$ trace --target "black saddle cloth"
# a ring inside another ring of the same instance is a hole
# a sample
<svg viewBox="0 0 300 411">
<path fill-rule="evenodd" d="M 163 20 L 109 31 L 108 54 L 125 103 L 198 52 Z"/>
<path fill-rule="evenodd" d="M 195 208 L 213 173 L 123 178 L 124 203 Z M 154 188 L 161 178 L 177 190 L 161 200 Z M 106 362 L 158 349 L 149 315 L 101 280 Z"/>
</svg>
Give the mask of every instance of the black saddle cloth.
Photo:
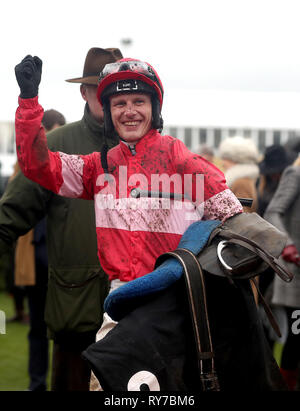
<svg viewBox="0 0 300 411">
<path fill-rule="evenodd" d="M 146 378 L 144 382 L 142 378 L 134 390 L 188 391 L 201 392 L 195 344 L 184 279 L 180 279 L 164 291 L 146 297 L 141 301 L 137 301 L 135 306 L 131 310 L 105 338 L 91 345 L 82 353 L 105 391 L 125 391 L 129 389 L 128 383 L 137 375 L 141 376 L 141 371 L 146 371 L 145 375 L 152 375 L 156 383 L 152 387 Z M 221 391 L 251 391 L 258 392 L 280 390 L 287 390 L 265 338 L 263 329 L 249 281 L 237 280 L 232 285 L 227 279 L 204 272 L 207 298 L 208 313 L 215 359 L 215 367 L 218 377 Z"/>
</svg>

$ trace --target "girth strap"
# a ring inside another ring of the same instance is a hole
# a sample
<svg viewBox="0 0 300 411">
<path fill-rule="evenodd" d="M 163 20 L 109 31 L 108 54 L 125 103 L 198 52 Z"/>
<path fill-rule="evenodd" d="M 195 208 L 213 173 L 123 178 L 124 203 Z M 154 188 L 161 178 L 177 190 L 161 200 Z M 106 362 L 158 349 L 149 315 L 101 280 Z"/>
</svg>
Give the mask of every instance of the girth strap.
<svg viewBox="0 0 300 411">
<path fill-rule="evenodd" d="M 165 253 L 164 255 L 168 255 L 176 258 L 183 266 L 188 298 L 196 345 L 201 386 L 203 391 L 219 391 L 220 389 L 217 375 L 214 366 L 214 357 L 208 316 L 205 285 L 203 273 L 200 265 L 194 254 L 190 250 L 180 248 L 172 252 Z"/>
<path fill-rule="evenodd" d="M 255 278 L 250 279 L 251 282 L 255 287 L 257 291 L 259 300 L 266 314 L 273 329 L 279 338 L 283 337 L 282 336 L 280 329 L 276 320 L 274 317 L 272 312 L 269 306 L 265 300 L 259 288 L 259 286 Z"/>
</svg>

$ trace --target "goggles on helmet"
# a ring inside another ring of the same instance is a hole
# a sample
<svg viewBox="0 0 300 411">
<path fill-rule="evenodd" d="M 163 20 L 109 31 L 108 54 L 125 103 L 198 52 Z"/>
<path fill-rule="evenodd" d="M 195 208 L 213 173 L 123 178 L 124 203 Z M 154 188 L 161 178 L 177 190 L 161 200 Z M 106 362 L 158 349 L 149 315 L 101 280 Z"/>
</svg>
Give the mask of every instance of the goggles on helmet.
<svg viewBox="0 0 300 411">
<path fill-rule="evenodd" d="M 152 67 L 146 63 L 141 61 L 135 60 L 127 60 L 126 58 L 126 61 L 122 61 L 106 64 L 99 77 L 99 82 L 105 77 L 110 74 L 112 74 L 121 71 L 132 71 L 140 73 L 157 80 L 156 75 Z"/>
<path fill-rule="evenodd" d="M 129 59 L 122 59 L 117 62 L 111 63 L 106 65 L 102 71 L 99 76 L 99 82 L 97 94 L 99 101 L 103 104 L 102 98 L 105 90 L 110 84 L 118 82 L 122 80 L 138 80 L 143 82 L 147 84 L 153 88 L 156 93 L 160 103 L 160 106 L 162 106 L 163 94 L 163 87 L 161 82 L 157 74 L 151 65 L 148 64 L 148 63 L 137 60 Z M 115 90 L 120 92 L 123 90 Z"/>
</svg>

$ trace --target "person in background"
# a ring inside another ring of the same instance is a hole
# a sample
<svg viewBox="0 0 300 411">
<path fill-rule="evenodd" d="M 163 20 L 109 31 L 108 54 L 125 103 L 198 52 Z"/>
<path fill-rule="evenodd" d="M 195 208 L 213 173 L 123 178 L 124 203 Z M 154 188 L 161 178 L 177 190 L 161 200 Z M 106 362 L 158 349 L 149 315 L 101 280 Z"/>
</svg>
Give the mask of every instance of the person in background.
<svg viewBox="0 0 300 411">
<path fill-rule="evenodd" d="M 261 216 L 263 216 L 265 211 L 273 196 L 278 186 L 280 178 L 282 174 L 286 167 L 292 163 L 294 156 L 287 152 L 287 151 L 283 146 L 278 144 L 273 144 L 275 145 L 268 146 L 265 150 L 263 158 L 259 163 L 259 177 L 257 186 L 258 198 L 258 206 L 257 213 Z"/>
<path fill-rule="evenodd" d="M 206 159 L 208 161 L 209 161 L 222 171 L 224 171 L 222 168 L 222 162 L 219 157 L 216 156 L 214 148 L 211 147 L 206 145 L 200 145 L 195 151 L 195 153 Z"/>
<path fill-rule="evenodd" d="M 45 132 L 47 133 L 57 128 L 66 124 L 66 120 L 63 114 L 62 114 L 58 111 L 53 109 L 49 109 L 44 112 L 44 115 L 42 121 L 43 127 L 45 128 Z"/>
<path fill-rule="evenodd" d="M 225 138 L 221 143 L 218 150 L 227 184 L 235 195 L 240 198 L 249 198 L 253 200 L 252 207 L 244 206 L 244 211 L 249 212 L 255 212 L 257 209 L 257 199 L 256 182 L 259 175 L 258 161 L 259 157 L 259 152 L 254 142 L 250 139 L 239 136 Z"/>
<path fill-rule="evenodd" d="M 212 163 L 214 163 L 214 152 L 213 148 L 210 147 L 205 145 L 202 145 L 198 147 L 198 149 L 194 152 L 197 154 L 201 156 Z"/>
<path fill-rule="evenodd" d="M 20 236 L 17 241 L 15 253 L 15 283 L 19 285 L 25 286 L 26 294 L 28 300 L 30 329 L 28 334 L 29 348 L 29 357 L 28 370 L 30 379 L 29 386 L 29 391 L 46 391 L 47 387 L 48 359 L 49 355 L 48 348 L 47 326 L 44 319 L 44 314 L 46 301 L 48 278 L 48 260 L 46 240 L 46 218 L 44 218 L 35 225 L 35 227 L 23 236 Z M 58 111 L 52 109 L 45 111 L 42 121 L 46 133 L 65 124 L 65 117 Z M 17 163 L 16 171 L 21 172 Z"/>
<path fill-rule="evenodd" d="M 281 256 L 283 262 L 291 273 L 295 274 L 292 283 L 285 283 L 275 275 L 272 299 L 272 305 L 284 307 L 286 312 L 288 323 L 288 334 L 283 349 L 281 359 L 281 371 L 291 391 L 295 390 L 300 368 L 300 335 L 298 331 L 293 328 L 293 323 L 297 317 L 293 317 L 293 312 L 300 310 L 300 212 L 300 157 L 298 157 L 293 164 L 287 167 L 283 173 L 276 191 L 265 212 L 263 217 L 279 229 L 287 234 L 288 240 Z"/>
<path fill-rule="evenodd" d="M 296 158 L 296 153 L 291 149 L 287 149 L 282 145 L 278 144 L 274 144 L 267 147 L 264 152 L 262 160 L 258 163 L 259 169 L 259 177 L 257 181 L 258 207 L 257 212 L 262 218 L 273 196 L 277 189 L 282 173 Z M 271 297 L 273 284 L 274 274 L 273 270 L 269 268 L 267 275 L 262 275 L 260 278 L 260 290 L 267 300 L 271 305 Z M 276 313 L 278 322 L 281 323 L 281 330 L 286 328 L 285 314 L 280 307 L 274 307 L 274 314 Z M 266 336 L 271 346 L 275 345 L 274 344 L 275 335 L 269 327 L 269 323 L 266 321 Z"/>
<path fill-rule="evenodd" d="M 291 164 L 296 160 L 300 151 L 300 135 L 293 135 L 295 136 L 291 136 L 284 145 L 284 147 L 288 155 L 289 161 L 290 159 Z"/>
<path fill-rule="evenodd" d="M 20 236 L 32 229 L 43 217 L 47 216 L 48 282 L 45 316 L 49 336 L 53 341 L 53 353 L 51 391 L 88 391 L 90 375 L 89 368 L 81 357 L 81 352 L 89 345 L 94 342 L 96 333 L 102 323 L 103 313 L 103 303 L 108 291 L 108 277 L 100 266 L 97 253 L 93 202 L 65 198 L 55 195 L 24 177 L 20 172 L 10 184 L 0 202 L 0 256 Z M 93 47 L 87 52 L 82 75 L 66 80 L 80 86 L 80 95 L 86 103 L 82 119 L 65 125 L 50 132 L 47 136 L 48 146 L 55 151 L 62 151 L 72 154 L 86 154 L 101 150 L 104 144 L 110 148 L 117 144 L 117 137 L 112 135 L 108 139 L 104 135 L 103 112 L 96 96 L 99 73 L 107 63 L 114 62 L 123 57 L 119 49 Z"/>
<path fill-rule="evenodd" d="M 221 161 L 221 168 L 224 173 L 227 185 L 238 198 L 244 198 L 251 199 L 252 203 L 251 207 L 247 206 L 243 206 L 244 212 L 255 212 L 257 209 L 257 198 L 256 183 L 259 173 L 258 165 L 259 153 L 256 145 L 250 138 L 246 138 L 239 136 L 225 138 L 219 146 L 218 151 L 219 157 Z M 252 288 L 256 303 L 258 303 L 258 293 L 255 285 L 251 282 Z"/>
<path fill-rule="evenodd" d="M 6 279 L 7 289 L 9 294 L 12 298 L 13 301 L 14 315 L 6 320 L 7 323 L 18 322 L 24 324 L 29 324 L 29 316 L 25 308 L 25 302 L 27 298 L 26 291 L 24 284 L 18 276 L 18 271 L 15 267 L 16 259 L 15 260 L 16 254 L 17 241 L 12 244 L 12 247 L 8 249 L 1 254 L 1 260 L 9 264 L 4 264 L 6 275 L 5 274 Z M 19 165 L 17 161 L 13 168 L 13 172 L 8 179 L 8 185 L 20 171 Z M 26 262 L 28 261 L 33 262 L 32 258 L 27 259 L 28 254 L 27 252 L 26 258 Z M 30 249 L 30 250 L 32 254 L 32 249 Z"/>
</svg>

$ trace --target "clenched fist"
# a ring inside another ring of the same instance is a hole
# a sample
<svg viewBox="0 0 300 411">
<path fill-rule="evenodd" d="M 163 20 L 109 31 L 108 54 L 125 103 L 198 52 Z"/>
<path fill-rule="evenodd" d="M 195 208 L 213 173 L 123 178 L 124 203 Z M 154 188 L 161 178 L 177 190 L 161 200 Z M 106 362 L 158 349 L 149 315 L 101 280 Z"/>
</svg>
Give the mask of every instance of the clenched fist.
<svg viewBox="0 0 300 411">
<path fill-rule="evenodd" d="M 15 73 L 18 84 L 20 88 L 20 97 L 25 99 L 28 98 L 32 98 L 38 95 L 38 88 L 41 80 L 42 66 L 42 61 L 39 57 L 35 56 L 27 55 L 15 68 Z"/>
</svg>

